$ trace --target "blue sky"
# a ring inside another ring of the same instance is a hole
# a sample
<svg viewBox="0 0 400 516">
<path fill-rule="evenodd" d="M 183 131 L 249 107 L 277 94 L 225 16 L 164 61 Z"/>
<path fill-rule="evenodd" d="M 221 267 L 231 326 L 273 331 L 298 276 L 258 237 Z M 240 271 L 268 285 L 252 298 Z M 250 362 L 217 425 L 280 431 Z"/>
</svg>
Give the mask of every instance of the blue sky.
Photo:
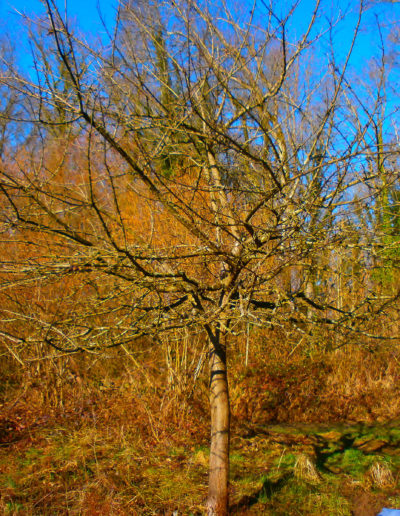
<svg viewBox="0 0 400 516">
<path fill-rule="evenodd" d="M 394 25 L 400 25 L 400 2 L 375 0 L 374 7 L 367 10 L 364 20 L 364 29 L 360 34 L 353 54 L 352 65 L 361 73 L 372 56 L 377 53 L 379 45 L 379 34 L 376 28 L 376 19 L 379 19 L 384 31 L 389 31 Z M 101 24 L 97 10 L 99 6 L 108 25 L 112 26 L 115 15 L 116 0 L 67 0 L 69 16 L 73 19 L 83 32 L 94 37 L 104 37 L 104 29 Z M 344 56 L 350 43 L 356 20 L 356 12 L 358 2 L 345 0 L 321 0 L 321 6 L 323 15 L 316 26 L 317 31 L 320 27 L 328 25 L 327 19 L 347 12 L 347 15 L 334 31 L 335 46 L 339 56 Z M 39 0 L 0 0 L 0 30 L 9 32 L 15 42 L 15 32 L 20 32 L 21 20 L 15 10 L 28 14 L 43 13 L 43 7 Z M 315 4 L 315 0 L 300 0 L 291 22 L 292 32 L 301 33 L 307 25 Z M 17 48 L 22 50 L 21 54 L 25 63 L 29 62 L 26 45 L 26 39 L 21 35 L 18 40 Z M 327 52 L 327 43 L 321 42 L 319 49 L 321 56 Z M 283 0 L 276 3 L 283 10 L 292 3 Z M 245 9 L 247 4 L 251 7 L 253 0 L 242 0 L 241 4 Z M 64 7 L 64 0 L 58 2 L 60 6 Z"/>
<path fill-rule="evenodd" d="M 42 3 L 38 0 L 0 0 L 0 30 L 10 35 L 15 47 L 19 62 L 22 67 L 28 70 L 32 67 L 32 61 L 30 57 L 30 51 L 27 38 L 23 28 L 23 21 L 19 12 L 33 18 L 39 14 L 44 14 L 44 9 Z M 105 31 L 100 19 L 98 12 L 98 5 L 99 3 L 102 15 L 108 26 L 112 26 L 115 18 L 115 2 L 103 0 L 67 0 L 68 17 L 79 27 L 80 31 L 88 35 L 88 39 L 101 37 L 105 37 Z M 65 4 L 64 0 L 56 2 L 62 9 Z M 16 33 L 19 33 L 19 38 L 15 38 Z"/>
<path fill-rule="evenodd" d="M 67 7 L 70 16 L 76 19 L 80 27 L 85 31 L 95 32 L 102 29 L 97 12 L 97 5 L 100 4 L 100 8 L 109 23 L 114 19 L 115 6 L 115 2 L 104 0 L 73 0 L 67 0 Z M 14 27 L 19 23 L 19 17 L 15 10 L 29 14 L 39 13 L 43 12 L 43 6 L 39 0 L 0 0 L 0 16 L 3 22 L 3 27 L 6 22 L 9 28 Z M 57 2 L 59 6 L 64 6 L 64 1 Z"/>
</svg>

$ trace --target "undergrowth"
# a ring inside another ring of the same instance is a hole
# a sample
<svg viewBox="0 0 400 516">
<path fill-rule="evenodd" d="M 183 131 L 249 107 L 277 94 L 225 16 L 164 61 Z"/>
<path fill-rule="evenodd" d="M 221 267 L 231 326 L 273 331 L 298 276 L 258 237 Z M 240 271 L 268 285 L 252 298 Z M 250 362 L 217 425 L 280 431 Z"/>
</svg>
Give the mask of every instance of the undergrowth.
<svg viewBox="0 0 400 516">
<path fill-rule="evenodd" d="M 190 371 L 170 369 L 164 366 L 159 349 L 144 345 L 140 364 L 129 359 L 120 351 L 94 360 L 86 356 L 65 359 L 63 365 L 20 368 L 8 357 L 3 356 L 0 427 L 0 513 L 12 515 L 112 515 L 203 514 L 207 488 L 208 448 L 208 407 L 207 372 L 204 368 L 193 385 Z M 293 343 L 277 350 L 261 333 L 257 338 L 248 363 L 244 364 L 240 341 L 232 351 L 230 363 L 232 405 L 231 490 L 231 513 L 255 515 L 364 515 L 376 513 L 384 506 L 400 508 L 400 458 L 397 446 L 400 434 L 396 425 L 386 428 L 382 422 L 400 418 L 398 352 L 395 347 L 377 352 L 356 347 L 330 351 L 293 349 Z M 318 426 L 322 421 L 327 425 L 323 430 Z M 365 426 L 354 427 L 355 420 Z"/>
</svg>

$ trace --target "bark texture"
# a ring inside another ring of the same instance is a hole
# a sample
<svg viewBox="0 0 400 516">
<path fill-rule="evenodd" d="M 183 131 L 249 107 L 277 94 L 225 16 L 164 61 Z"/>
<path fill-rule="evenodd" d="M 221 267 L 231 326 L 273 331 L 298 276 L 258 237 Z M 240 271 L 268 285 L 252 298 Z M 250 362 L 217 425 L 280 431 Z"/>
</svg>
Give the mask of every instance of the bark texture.
<svg viewBox="0 0 400 516">
<path fill-rule="evenodd" d="M 219 343 L 214 341 L 211 347 L 210 360 L 210 397 L 211 419 L 211 438 L 209 472 L 209 482 L 208 499 L 207 503 L 209 516 L 224 516 L 228 514 L 229 460 L 230 420 L 230 411 L 226 361 L 226 354 L 225 350 Z"/>
</svg>

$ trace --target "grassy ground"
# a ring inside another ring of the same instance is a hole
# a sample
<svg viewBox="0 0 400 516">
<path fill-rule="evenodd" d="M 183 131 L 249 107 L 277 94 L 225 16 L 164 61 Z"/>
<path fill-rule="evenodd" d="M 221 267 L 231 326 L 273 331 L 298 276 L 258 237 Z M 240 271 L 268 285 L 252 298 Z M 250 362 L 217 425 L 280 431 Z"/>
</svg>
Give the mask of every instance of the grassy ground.
<svg viewBox="0 0 400 516">
<path fill-rule="evenodd" d="M 194 389 L 182 371 L 174 371 L 172 385 L 167 382 L 170 371 L 159 367 L 163 358 L 158 355 L 143 355 L 140 367 L 129 363 L 122 354 L 104 364 L 89 357 L 60 364 L 18 370 L 11 361 L 2 361 L 0 371 L 0 514 L 36 516 L 77 515 L 194 515 L 203 513 L 207 487 L 209 423 L 206 370 L 198 380 Z M 375 516 L 382 507 L 400 507 L 400 413 L 399 406 L 400 352 L 392 347 L 386 356 L 356 350 L 309 355 L 288 351 L 284 361 L 282 349 L 274 355 L 274 348 L 263 348 L 261 343 L 246 367 L 240 357 L 231 365 L 232 431 L 231 464 L 231 513 L 244 515 Z"/>
<path fill-rule="evenodd" d="M 199 427 L 198 432 L 182 428 L 180 432 L 134 425 L 134 418 L 122 418 L 116 400 L 126 407 L 126 400 L 122 393 L 100 395 L 91 408 L 77 414 L 57 411 L 47 415 L 30 414 L 30 419 L 19 416 L 8 421 L 9 428 L 3 426 L 3 442 L 0 448 L 0 511 L 5 514 L 37 515 L 80 514 L 84 515 L 131 514 L 199 514 L 203 512 L 207 481 L 208 447 L 204 430 Z M 321 427 L 309 425 L 250 427 L 236 424 L 232 440 L 231 463 L 231 514 L 266 515 L 375 515 L 383 506 L 400 508 L 400 457 L 398 453 L 399 432 L 395 427 L 345 426 Z M 186 421 L 191 425 L 191 415 Z"/>
</svg>

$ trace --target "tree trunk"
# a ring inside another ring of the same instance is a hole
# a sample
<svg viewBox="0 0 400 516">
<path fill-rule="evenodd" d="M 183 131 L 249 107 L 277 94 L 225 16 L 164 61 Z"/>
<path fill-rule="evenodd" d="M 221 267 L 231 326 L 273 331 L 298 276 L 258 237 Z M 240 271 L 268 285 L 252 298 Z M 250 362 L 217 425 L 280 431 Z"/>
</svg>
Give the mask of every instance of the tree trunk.
<svg viewBox="0 0 400 516">
<path fill-rule="evenodd" d="M 228 384 L 227 378 L 226 355 L 226 351 L 220 342 L 220 336 L 217 335 L 210 344 L 210 396 L 211 418 L 211 436 L 209 470 L 209 484 L 207 505 L 208 509 L 208 516 L 224 516 L 228 514 L 228 491 L 229 467 L 230 412 Z"/>
</svg>

